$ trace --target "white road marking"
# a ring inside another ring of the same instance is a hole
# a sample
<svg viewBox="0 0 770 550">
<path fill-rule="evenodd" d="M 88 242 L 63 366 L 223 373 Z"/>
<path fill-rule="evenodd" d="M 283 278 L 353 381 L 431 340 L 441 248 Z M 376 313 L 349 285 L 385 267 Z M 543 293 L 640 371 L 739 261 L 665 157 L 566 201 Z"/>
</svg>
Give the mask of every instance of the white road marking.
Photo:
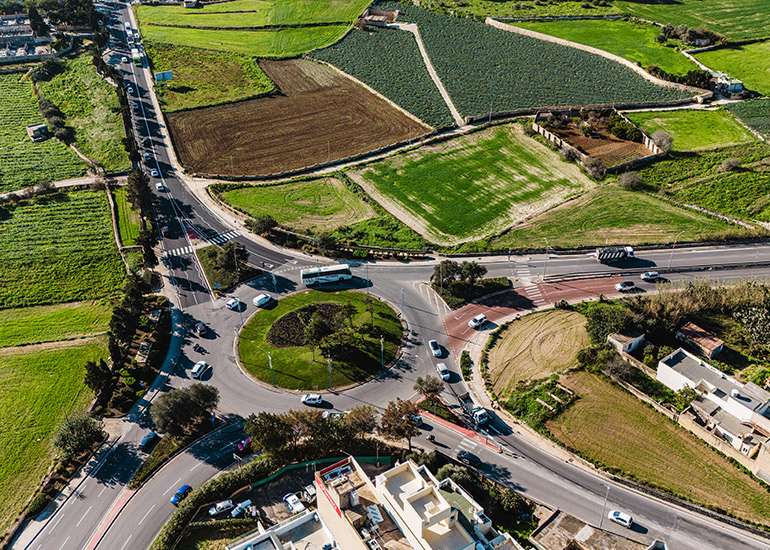
<svg viewBox="0 0 770 550">
<path fill-rule="evenodd" d="M 198 462 L 197 464 L 190 469 L 190 471 L 192 471 L 194 470 L 202 464 L 204 463 L 202 462 Z"/>
<path fill-rule="evenodd" d="M 126 540 L 124 544 L 121 548 L 121 550 L 124 550 L 130 540 L 132 536 L 130 533 Z"/>
<path fill-rule="evenodd" d="M 67 537 L 63 543 L 60 547 L 59 550 L 62 550 L 68 541 L 70 537 Z"/>
<path fill-rule="evenodd" d="M 49 532 L 49 533 L 53 531 L 61 520 L 63 516 L 63 514 L 61 514 L 61 510 L 59 510 L 60 514 L 59 513 L 59 517 L 51 528 Z"/>
<path fill-rule="evenodd" d="M 84 514 L 81 519 L 76 525 L 76 527 L 79 527 L 82 522 L 88 514 L 92 508 L 92 506 L 89 506 L 89 507 Z"/>
<path fill-rule="evenodd" d="M 151 512 L 154 509 L 155 505 L 153 504 L 143 517 L 138 523 L 137 525 L 141 525 L 141 524 Z"/>
<path fill-rule="evenodd" d="M 97 498 L 101 497 L 102 493 L 106 490 L 107 486 L 105 485 L 97 497 Z"/>
<path fill-rule="evenodd" d="M 166 496 L 170 491 L 174 489 L 181 480 L 182 479 L 181 477 L 171 485 L 167 491 L 163 493 L 163 496 Z"/>
</svg>

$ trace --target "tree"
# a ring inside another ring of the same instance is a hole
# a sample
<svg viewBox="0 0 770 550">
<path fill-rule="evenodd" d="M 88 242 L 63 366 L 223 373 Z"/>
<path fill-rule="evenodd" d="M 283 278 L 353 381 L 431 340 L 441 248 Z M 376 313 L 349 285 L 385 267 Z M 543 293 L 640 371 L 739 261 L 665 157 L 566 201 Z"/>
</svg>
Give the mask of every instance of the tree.
<svg viewBox="0 0 770 550">
<path fill-rule="evenodd" d="M 658 146 L 661 150 L 663 154 L 668 154 L 671 150 L 673 143 L 673 137 L 661 130 L 657 130 L 652 134 L 651 138 L 654 144 Z"/>
<path fill-rule="evenodd" d="M 370 313 L 371 321 L 371 327 L 374 328 L 374 301 L 368 294 L 364 299 L 364 306 L 366 311 Z"/>
<path fill-rule="evenodd" d="M 688 386 L 683 387 L 683 388 L 676 392 L 675 405 L 678 411 L 681 412 L 689 407 L 693 400 L 697 399 L 699 395 L 696 391 Z"/>
<path fill-rule="evenodd" d="M 178 436 L 195 429 L 196 425 L 207 420 L 218 403 L 219 399 L 219 390 L 213 386 L 196 383 L 188 387 L 179 389 L 171 390 L 157 398 L 153 403 L 151 409 L 151 415 L 154 422 L 157 427 L 173 436 Z"/>
<path fill-rule="evenodd" d="M 460 272 L 460 266 L 457 262 L 450 260 L 444 260 L 434 267 L 434 272 L 430 280 L 436 285 L 442 286 L 447 286 L 456 279 Z"/>
<path fill-rule="evenodd" d="M 732 172 L 740 170 L 741 166 L 741 160 L 738 158 L 728 158 L 721 163 L 720 168 L 721 172 Z"/>
<path fill-rule="evenodd" d="M 606 173 L 606 169 L 602 161 L 596 158 L 592 157 L 586 157 L 583 162 L 583 166 L 589 176 L 597 180 L 601 180 L 605 177 Z"/>
<path fill-rule="evenodd" d="M 420 434 L 420 429 L 414 419 L 419 413 L 417 406 L 410 401 L 397 398 L 397 400 L 389 402 L 381 418 L 381 431 L 384 436 L 392 440 L 397 441 L 401 439 L 406 439 L 408 443 L 409 449 L 411 452 L 411 439 Z"/>
<path fill-rule="evenodd" d="M 84 381 L 85 385 L 95 392 L 98 396 L 111 385 L 112 377 L 112 372 L 104 359 L 100 359 L 98 362 L 90 361 L 86 362 L 85 367 L 86 371 Z"/>
<path fill-rule="evenodd" d="M 286 415 L 265 412 L 261 412 L 256 415 L 252 413 L 246 420 L 244 424 L 244 430 L 251 438 L 253 448 L 261 450 L 267 454 L 277 454 L 283 451 L 294 442 L 294 435 L 292 426 Z"/>
<path fill-rule="evenodd" d="M 623 188 L 629 190 L 637 190 L 641 188 L 642 184 L 642 179 L 638 172 L 625 172 L 619 176 L 618 180 L 618 184 Z"/>
<path fill-rule="evenodd" d="M 127 180 L 127 195 L 132 204 L 138 209 L 143 217 L 150 217 L 152 213 L 153 195 L 149 183 L 149 178 L 145 172 L 141 170 L 131 170 L 128 175 Z"/>
<path fill-rule="evenodd" d="M 606 340 L 607 336 L 612 333 L 620 333 L 630 328 L 632 324 L 632 318 L 628 311 L 622 308 L 606 304 L 601 304 L 591 309 L 586 315 L 587 319 L 586 329 L 588 334 L 592 341 L 598 344 L 603 344 Z"/>
<path fill-rule="evenodd" d="M 215 262 L 218 268 L 225 271 L 232 272 L 236 271 L 239 264 L 248 261 L 249 253 L 241 243 L 233 242 L 231 241 L 226 244 L 220 249 L 216 250 Z"/>
<path fill-rule="evenodd" d="M 46 35 L 49 31 L 49 28 L 35 7 L 31 6 L 28 12 L 30 26 L 33 31 L 34 35 L 38 37 Z"/>
<path fill-rule="evenodd" d="M 469 283 L 470 284 L 475 284 L 477 280 L 483 277 L 487 272 L 487 268 L 475 261 L 465 261 L 460 265 L 459 274 L 460 279 Z"/>
<path fill-rule="evenodd" d="M 324 320 L 320 312 L 316 311 L 306 324 L 304 334 L 306 343 L 312 348 L 313 360 L 315 363 L 315 349 L 321 345 L 323 341 L 329 334 L 329 329 L 328 325 Z"/>
<path fill-rule="evenodd" d="M 314 237 L 313 242 L 314 246 L 320 250 L 326 251 L 335 248 L 336 244 L 335 238 L 331 234 L 323 232 L 325 233 L 320 233 Z"/>
<path fill-rule="evenodd" d="M 375 407 L 370 405 L 363 405 L 352 408 L 344 415 L 343 419 L 351 428 L 354 434 L 358 437 L 364 437 L 368 434 L 372 433 L 378 428 L 377 415 L 377 411 Z"/>
<path fill-rule="evenodd" d="M 136 244 L 142 247 L 143 257 L 143 261 L 145 265 L 155 265 L 157 261 L 154 249 L 154 247 L 157 242 L 157 235 L 149 226 L 148 228 L 141 230 L 135 241 Z"/>
<path fill-rule="evenodd" d="M 103 438 L 103 423 L 83 413 L 68 417 L 59 425 L 54 434 L 53 439 L 53 444 L 61 453 L 63 457 L 68 458 L 76 457 L 80 455 L 91 448 L 94 443 Z"/>
<path fill-rule="evenodd" d="M 413 389 L 425 397 L 432 399 L 439 395 L 444 389 L 444 384 L 442 380 L 434 376 L 428 375 L 426 378 L 418 377 L 415 382 Z"/>
<path fill-rule="evenodd" d="M 350 302 L 347 302 L 342 305 L 340 309 L 340 313 L 349 323 L 351 330 L 353 330 L 354 326 L 353 322 L 357 312 L 355 305 Z"/>
<path fill-rule="evenodd" d="M 269 233 L 272 229 L 278 225 L 276 221 L 271 215 L 266 215 L 247 220 L 247 224 L 257 235 L 263 235 Z"/>
</svg>

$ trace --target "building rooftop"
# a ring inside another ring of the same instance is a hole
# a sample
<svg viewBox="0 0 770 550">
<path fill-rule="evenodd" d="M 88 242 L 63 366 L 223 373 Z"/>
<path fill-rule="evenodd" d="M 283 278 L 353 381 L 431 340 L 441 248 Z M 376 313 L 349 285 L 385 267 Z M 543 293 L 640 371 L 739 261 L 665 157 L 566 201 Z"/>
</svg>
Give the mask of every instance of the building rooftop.
<svg viewBox="0 0 770 550">
<path fill-rule="evenodd" d="M 712 352 L 725 344 L 723 341 L 714 335 L 691 322 L 680 328 L 677 334 L 707 351 Z"/>
<path fill-rule="evenodd" d="M 612 333 L 607 337 L 619 343 L 624 344 L 634 340 L 644 335 L 644 333 L 640 331 L 630 331 L 622 333 Z"/>
</svg>

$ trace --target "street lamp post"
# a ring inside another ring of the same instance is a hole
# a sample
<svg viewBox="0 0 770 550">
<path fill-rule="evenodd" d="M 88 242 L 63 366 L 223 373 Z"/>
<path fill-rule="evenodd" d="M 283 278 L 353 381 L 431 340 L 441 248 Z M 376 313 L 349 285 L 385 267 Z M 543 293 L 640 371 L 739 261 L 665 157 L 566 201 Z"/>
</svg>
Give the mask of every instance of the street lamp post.
<svg viewBox="0 0 770 550">
<path fill-rule="evenodd" d="M 278 300 L 277 287 L 276 277 L 274 272 L 271 273 L 274 287 L 274 289 L 275 299 Z"/>
<path fill-rule="evenodd" d="M 672 261 L 675 248 L 678 239 L 685 231 L 683 230 L 678 234 L 674 240 L 668 264 L 668 268 L 666 269 L 670 270 L 671 268 Z"/>
<path fill-rule="evenodd" d="M 384 368 L 384 339 L 383 335 L 380 336 L 381 352 L 381 368 L 385 369 Z"/>
<path fill-rule="evenodd" d="M 274 375 L 273 367 L 272 363 L 271 352 L 268 352 L 269 365 L 270 367 L 271 375 L 272 385 L 275 386 Z"/>
<path fill-rule="evenodd" d="M 605 513 L 606 506 L 608 498 L 608 495 L 611 487 L 608 484 L 604 501 L 601 515 L 599 528 L 602 529 L 603 520 Z"/>
<path fill-rule="evenodd" d="M 547 238 L 544 237 L 544 238 L 546 245 L 546 254 L 544 270 L 543 276 L 543 280 L 544 282 L 547 274 L 547 269 L 549 254 L 548 255 L 549 244 Z"/>
<path fill-rule="evenodd" d="M 328 364 L 329 378 L 329 387 L 330 391 L 333 391 L 332 374 L 332 368 L 331 364 L 332 360 L 330 355 L 328 355 L 327 360 Z"/>
</svg>

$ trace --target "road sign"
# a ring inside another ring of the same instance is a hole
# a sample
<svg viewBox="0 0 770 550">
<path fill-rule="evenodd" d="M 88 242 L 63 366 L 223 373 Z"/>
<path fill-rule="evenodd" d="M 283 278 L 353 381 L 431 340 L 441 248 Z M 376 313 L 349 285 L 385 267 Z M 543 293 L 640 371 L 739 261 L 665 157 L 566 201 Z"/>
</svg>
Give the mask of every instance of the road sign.
<svg viewBox="0 0 770 550">
<path fill-rule="evenodd" d="M 155 81 L 158 82 L 168 81 L 173 80 L 173 76 L 172 71 L 168 70 L 170 71 L 164 71 L 155 73 Z"/>
</svg>

